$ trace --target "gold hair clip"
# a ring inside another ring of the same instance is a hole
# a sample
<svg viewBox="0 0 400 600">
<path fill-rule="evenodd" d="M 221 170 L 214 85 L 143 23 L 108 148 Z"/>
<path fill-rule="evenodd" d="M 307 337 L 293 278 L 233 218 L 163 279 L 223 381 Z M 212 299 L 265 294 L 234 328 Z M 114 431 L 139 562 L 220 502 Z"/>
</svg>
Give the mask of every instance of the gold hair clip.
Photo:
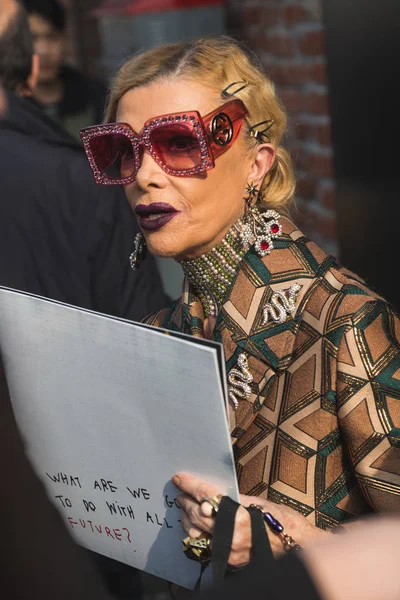
<svg viewBox="0 0 400 600">
<path fill-rule="evenodd" d="M 245 81 L 236 81 L 238 82 L 233 82 L 226 87 L 222 92 L 222 96 L 225 98 L 228 98 L 235 95 L 245 88 L 249 85 L 249 83 Z M 238 85 L 242 86 L 238 88 L 231 92 L 229 92 L 230 88 L 237 85 Z"/>
<path fill-rule="evenodd" d="M 253 137 L 259 141 L 264 141 L 263 137 L 264 138 L 268 141 L 270 141 L 269 137 L 265 133 L 271 128 L 274 123 L 274 119 L 269 119 L 260 122 L 250 127 L 249 132 L 250 132 L 250 136 Z M 265 124 L 267 126 L 262 130 L 261 131 L 256 128 L 260 126 Z"/>
</svg>

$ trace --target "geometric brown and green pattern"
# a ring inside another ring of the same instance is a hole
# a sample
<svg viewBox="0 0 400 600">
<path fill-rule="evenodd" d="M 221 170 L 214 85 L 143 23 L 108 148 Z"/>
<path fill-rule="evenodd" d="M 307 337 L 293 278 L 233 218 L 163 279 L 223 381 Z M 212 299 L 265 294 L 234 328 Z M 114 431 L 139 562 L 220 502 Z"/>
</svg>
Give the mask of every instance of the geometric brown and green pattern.
<svg viewBox="0 0 400 600">
<path fill-rule="evenodd" d="M 236 365 L 239 354 L 245 351 L 253 378 L 250 400 L 241 400 L 236 411 L 231 406 L 229 415 L 240 491 L 292 506 L 321 528 L 329 528 L 367 510 L 400 511 L 400 322 L 386 301 L 371 292 L 359 278 L 340 266 L 300 232 L 292 222 L 282 218 L 283 235 L 274 242 L 275 247 L 271 254 L 261 259 L 251 249 L 243 260 L 216 322 L 213 338 L 224 345 L 227 373 Z M 203 306 L 186 280 L 182 297 L 169 308 L 148 319 L 149 324 L 179 331 L 202 337 L 204 319 Z M 272 322 L 263 325 L 263 308 L 275 291 L 287 289 L 295 283 L 300 285 L 295 314 L 283 324 Z"/>
</svg>

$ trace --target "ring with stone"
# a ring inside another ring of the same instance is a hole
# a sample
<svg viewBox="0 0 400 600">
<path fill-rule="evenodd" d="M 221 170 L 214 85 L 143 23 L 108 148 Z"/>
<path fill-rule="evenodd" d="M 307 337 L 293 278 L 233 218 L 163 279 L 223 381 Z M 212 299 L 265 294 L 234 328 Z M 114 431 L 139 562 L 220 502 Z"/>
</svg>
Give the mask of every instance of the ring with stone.
<svg viewBox="0 0 400 600">
<path fill-rule="evenodd" d="M 218 495 L 212 498 L 208 497 L 204 497 L 200 499 L 199 504 L 207 503 L 211 505 L 212 509 L 211 517 L 215 517 L 219 509 L 219 503 L 222 495 Z"/>
</svg>

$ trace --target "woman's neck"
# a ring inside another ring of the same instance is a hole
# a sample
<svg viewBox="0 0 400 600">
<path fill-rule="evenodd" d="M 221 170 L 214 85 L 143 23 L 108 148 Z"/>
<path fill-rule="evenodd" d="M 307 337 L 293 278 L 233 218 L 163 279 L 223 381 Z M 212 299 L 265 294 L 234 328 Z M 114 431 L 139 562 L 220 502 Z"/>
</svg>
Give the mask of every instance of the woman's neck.
<svg viewBox="0 0 400 600">
<path fill-rule="evenodd" d="M 225 297 L 233 282 L 242 259 L 249 247 L 249 241 L 243 240 L 243 234 L 246 222 L 245 218 L 240 218 L 229 230 L 221 242 L 207 253 L 197 258 L 186 261 L 180 261 L 185 274 L 191 284 L 196 290 L 202 303 L 204 311 L 206 317 L 217 315 Z"/>
<path fill-rule="evenodd" d="M 232 226 L 220 243 L 205 254 L 195 259 L 184 261 L 179 261 L 190 283 L 196 290 L 203 306 L 205 317 L 215 317 L 218 313 L 236 276 L 242 259 L 253 244 L 256 252 L 261 258 L 269 254 L 274 247 L 273 240 L 281 235 L 282 227 L 279 221 L 280 215 L 273 210 L 264 210 L 254 206 L 248 208 L 245 215 Z"/>
</svg>

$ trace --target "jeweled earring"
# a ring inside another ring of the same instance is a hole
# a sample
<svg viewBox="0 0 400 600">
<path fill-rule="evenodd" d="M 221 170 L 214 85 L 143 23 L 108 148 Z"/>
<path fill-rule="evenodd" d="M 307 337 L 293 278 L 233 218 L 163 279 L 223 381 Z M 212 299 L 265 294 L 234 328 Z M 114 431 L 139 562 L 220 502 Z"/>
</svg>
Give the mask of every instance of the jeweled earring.
<svg viewBox="0 0 400 600">
<path fill-rule="evenodd" d="M 129 259 L 132 270 L 138 270 L 141 264 L 144 260 L 146 256 L 147 252 L 147 247 L 145 239 L 142 233 L 137 233 L 134 240 L 134 251 L 130 254 Z"/>
<path fill-rule="evenodd" d="M 253 244 L 257 254 L 261 257 L 268 255 L 274 247 L 273 240 L 281 235 L 282 227 L 279 221 L 280 215 L 274 210 L 261 211 L 254 202 L 256 198 L 259 202 L 263 200 L 262 193 L 253 182 L 246 184 L 246 191 L 247 195 L 245 199 L 246 204 L 245 223 L 240 234 L 242 240 L 244 244 Z"/>
</svg>

